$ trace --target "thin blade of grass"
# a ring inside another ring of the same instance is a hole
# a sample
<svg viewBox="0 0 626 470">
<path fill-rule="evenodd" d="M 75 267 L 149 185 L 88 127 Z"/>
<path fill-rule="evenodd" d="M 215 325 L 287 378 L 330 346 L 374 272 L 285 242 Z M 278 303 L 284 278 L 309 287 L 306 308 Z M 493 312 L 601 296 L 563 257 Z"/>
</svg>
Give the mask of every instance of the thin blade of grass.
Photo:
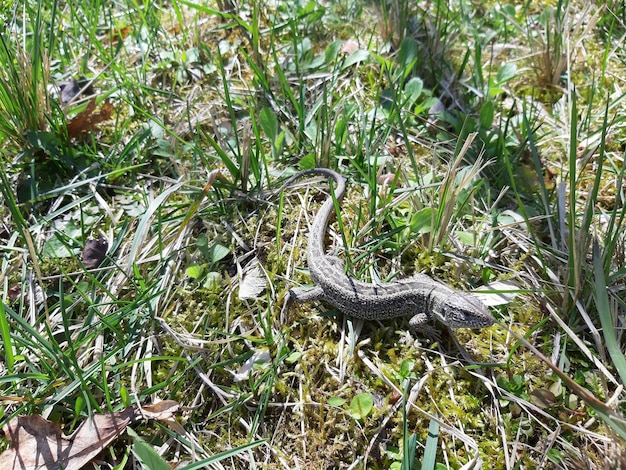
<svg viewBox="0 0 626 470">
<path fill-rule="evenodd" d="M 596 239 L 593 245 L 593 264 L 594 268 L 593 277 L 593 292 L 604 338 L 606 348 L 619 374 L 623 384 L 626 384 L 626 357 L 621 350 L 615 334 L 615 327 L 611 310 L 603 265 L 601 250 L 598 240 Z"/>
<path fill-rule="evenodd" d="M 0 335 L 4 348 L 4 357 L 7 369 L 9 374 L 14 374 L 14 366 L 15 360 L 14 358 L 13 347 L 11 339 L 11 334 L 6 316 L 6 312 L 4 307 L 4 303 L 0 300 Z"/>
</svg>

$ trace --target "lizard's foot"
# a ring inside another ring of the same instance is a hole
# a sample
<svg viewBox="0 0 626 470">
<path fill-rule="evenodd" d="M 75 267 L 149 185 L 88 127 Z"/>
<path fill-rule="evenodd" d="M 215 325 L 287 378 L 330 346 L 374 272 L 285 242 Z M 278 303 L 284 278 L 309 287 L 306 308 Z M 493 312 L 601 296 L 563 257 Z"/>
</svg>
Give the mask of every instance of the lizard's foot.
<svg viewBox="0 0 626 470">
<path fill-rule="evenodd" d="M 281 311 L 280 320 L 283 325 L 288 323 L 289 312 L 292 307 L 294 303 L 294 300 L 290 290 L 285 294 L 283 301 L 283 305 Z"/>
<path fill-rule="evenodd" d="M 302 303 L 317 300 L 322 300 L 324 297 L 322 289 L 318 286 L 312 287 L 303 287 L 290 289 L 285 296 L 281 313 L 281 322 L 285 325 L 288 321 L 289 311 L 294 303 Z"/>
<path fill-rule="evenodd" d="M 428 315 L 424 313 L 414 315 L 409 321 L 409 324 L 412 330 L 418 333 L 433 342 L 440 342 L 440 332 L 433 324 L 431 320 Z"/>
</svg>

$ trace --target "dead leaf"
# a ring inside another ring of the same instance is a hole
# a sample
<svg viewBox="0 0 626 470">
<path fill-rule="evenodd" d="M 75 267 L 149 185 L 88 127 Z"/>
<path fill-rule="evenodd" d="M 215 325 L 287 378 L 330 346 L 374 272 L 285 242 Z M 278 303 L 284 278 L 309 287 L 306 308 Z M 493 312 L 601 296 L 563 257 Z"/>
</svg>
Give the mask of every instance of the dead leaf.
<svg viewBox="0 0 626 470">
<path fill-rule="evenodd" d="M 264 349 L 260 349 L 253 354 L 247 361 L 240 366 L 236 373 L 228 370 L 232 375 L 235 382 L 240 382 L 249 380 L 250 375 L 254 370 L 255 364 L 268 364 L 271 360 L 271 356 L 268 350 Z"/>
<path fill-rule="evenodd" d="M 385 173 L 387 174 L 380 175 L 377 179 L 378 183 L 386 187 L 391 185 L 396 178 L 396 177 L 395 173 Z"/>
<path fill-rule="evenodd" d="M 94 97 L 89 102 L 85 110 L 76 116 L 68 123 L 67 128 L 68 135 L 71 139 L 96 129 L 98 124 L 111 118 L 113 106 L 106 100 L 99 113 L 94 113 L 96 105 L 96 98 Z"/>
<path fill-rule="evenodd" d="M 238 296 L 240 300 L 249 299 L 257 299 L 264 290 L 267 284 L 267 280 L 256 257 L 243 269 L 243 273 L 241 275 L 241 279 Z"/>
<path fill-rule="evenodd" d="M 147 418 L 161 420 L 168 420 L 172 418 L 174 414 L 178 412 L 180 408 L 180 404 L 173 400 L 163 400 L 155 404 L 141 407 L 142 414 Z"/>
<path fill-rule="evenodd" d="M 359 45 L 357 41 L 354 39 L 349 39 L 344 42 L 341 49 L 341 52 L 346 54 L 349 55 L 355 52 L 359 49 Z"/>
<path fill-rule="evenodd" d="M 118 46 L 127 38 L 134 28 L 133 26 L 126 26 L 112 29 L 108 31 L 105 35 L 100 37 L 100 41 L 105 45 L 109 45 L 114 42 Z"/>
<path fill-rule="evenodd" d="M 105 258 L 108 247 L 108 241 L 102 237 L 97 239 L 88 240 L 85 244 L 82 254 L 82 261 L 86 269 L 93 269 L 98 267 Z"/>
<path fill-rule="evenodd" d="M 546 409 L 552 406 L 557 402 L 556 398 L 554 394 L 548 390 L 544 389 L 538 389 L 530 392 L 530 402 L 532 403 L 541 409 Z"/>
<path fill-rule="evenodd" d="M 34 469 L 51 469 L 79 470 L 109 445 L 137 416 L 135 408 L 131 407 L 116 413 L 95 415 L 81 424 L 71 436 L 67 436 L 62 433 L 59 425 L 49 421 L 38 415 L 28 416 L 18 416 L 10 420 L 3 428 L 6 438 L 12 443 L 12 448 L 7 450 L 0 455 L 0 468 L 25 470 Z"/>
<path fill-rule="evenodd" d="M 14 284 L 8 291 L 8 295 L 9 299 L 14 300 L 12 301 L 19 299 L 19 298 L 21 294 L 21 286 L 17 284 Z"/>
</svg>

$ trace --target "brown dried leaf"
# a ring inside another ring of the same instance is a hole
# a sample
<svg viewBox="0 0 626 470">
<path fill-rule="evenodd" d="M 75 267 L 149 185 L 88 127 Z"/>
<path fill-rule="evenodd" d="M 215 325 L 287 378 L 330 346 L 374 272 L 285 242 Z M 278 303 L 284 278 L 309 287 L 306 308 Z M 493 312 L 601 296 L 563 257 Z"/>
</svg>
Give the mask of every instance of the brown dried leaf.
<svg viewBox="0 0 626 470">
<path fill-rule="evenodd" d="M 106 34 L 99 39 L 104 45 L 108 45 L 114 42 L 117 46 L 124 41 L 129 35 L 133 31 L 134 27 L 132 26 L 126 26 L 112 29 L 106 32 Z"/>
<path fill-rule="evenodd" d="M 94 113 L 96 104 L 96 100 L 94 96 L 89 102 L 85 110 L 72 119 L 67 126 L 68 135 L 70 138 L 74 138 L 90 131 L 95 130 L 99 123 L 110 119 L 114 107 L 106 100 L 99 113 Z"/>
<path fill-rule="evenodd" d="M 141 410 L 145 418 L 163 420 L 168 420 L 172 418 L 174 414 L 178 412 L 180 408 L 180 404 L 173 400 L 164 400 L 155 404 L 141 407 Z"/>
<path fill-rule="evenodd" d="M 21 294 L 21 286 L 17 284 L 14 284 L 8 291 L 8 295 L 9 299 L 14 301 L 15 300 L 19 299 L 19 298 Z"/>
<path fill-rule="evenodd" d="M 541 409 L 546 409 L 554 405 L 557 401 L 555 395 L 551 391 L 544 389 L 538 389 L 530 392 L 530 402 L 532 403 Z"/>
<path fill-rule="evenodd" d="M 347 39 L 342 46 L 341 51 L 342 53 L 346 53 L 347 55 L 351 54 L 355 52 L 359 49 L 359 45 L 357 41 L 354 39 Z"/>
<path fill-rule="evenodd" d="M 98 267 L 105 258 L 108 247 L 108 241 L 101 237 L 97 239 L 88 240 L 85 244 L 82 255 L 82 261 L 86 269 L 93 269 Z"/>
<path fill-rule="evenodd" d="M 96 456 L 104 449 L 133 421 L 138 417 L 135 408 L 131 407 L 117 413 L 96 415 L 82 423 L 71 436 L 66 436 L 62 433 L 59 425 L 49 421 L 38 415 L 30 416 L 18 416 L 9 421 L 3 428 L 6 437 L 12 444 L 12 448 L 7 450 L 0 455 L 0 469 L 50 469 L 79 470 Z"/>
</svg>

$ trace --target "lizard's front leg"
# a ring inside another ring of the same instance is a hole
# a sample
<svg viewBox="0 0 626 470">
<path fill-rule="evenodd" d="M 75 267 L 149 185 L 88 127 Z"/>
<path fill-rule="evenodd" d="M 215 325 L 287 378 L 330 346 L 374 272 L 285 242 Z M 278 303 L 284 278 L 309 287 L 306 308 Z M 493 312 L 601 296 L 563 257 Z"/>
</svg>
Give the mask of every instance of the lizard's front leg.
<svg viewBox="0 0 626 470">
<path fill-rule="evenodd" d="M 414 315 L 410 318 L 409 322 L 409 326 L 415 331 L 432 341 L 435 342 L 440 340 L 440 334 L 436 327 L 432 323 L 432 317 L 427 314 L 422 312 Z"/>
</svg>

